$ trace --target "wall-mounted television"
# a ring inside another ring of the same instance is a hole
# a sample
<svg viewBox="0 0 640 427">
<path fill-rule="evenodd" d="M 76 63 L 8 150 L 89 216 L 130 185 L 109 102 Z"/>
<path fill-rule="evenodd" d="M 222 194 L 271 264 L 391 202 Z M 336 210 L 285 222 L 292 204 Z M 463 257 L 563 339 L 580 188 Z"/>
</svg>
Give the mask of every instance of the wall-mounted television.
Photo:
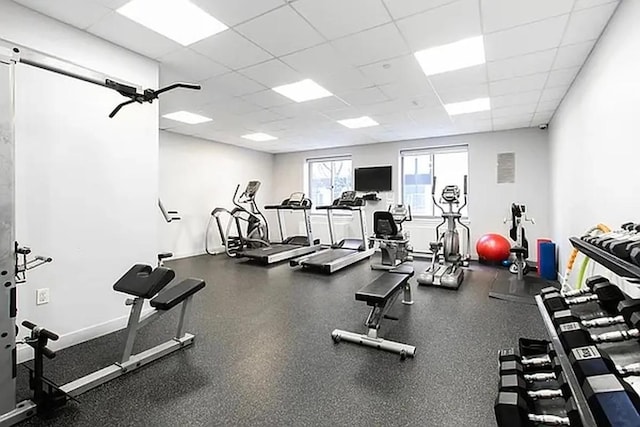
<svg viewBox="0 0 640 427">
<path fill-rule="evenodd" d="M 378 167 L 368 167 L 356 168 L 354 173 L 355 183 L 355 190 L 365 192 L 381 192 L 392 191 L 392 166 L 382 166 Z"/>
</svg>

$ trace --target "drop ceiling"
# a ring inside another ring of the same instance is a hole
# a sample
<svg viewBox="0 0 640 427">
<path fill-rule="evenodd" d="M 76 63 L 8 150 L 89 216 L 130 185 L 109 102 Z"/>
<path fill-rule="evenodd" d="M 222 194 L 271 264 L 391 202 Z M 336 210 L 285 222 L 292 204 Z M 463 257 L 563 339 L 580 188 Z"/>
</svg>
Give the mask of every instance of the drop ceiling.
<svg viewBox="0 0 640 427">
<path fill-rule="evenodd" d="M 274 153 L 536 126 L 549 121 L 616 8 L 619 0 L 212 0 L 191 1 L 231 28 L 186 47 L 139 25 L 114 11 L 128 0 L 14 0 L 20 4 L 158 61 L 162 85 L 177 81 L 201 82 L 201 92 L 182 91 L 170 92 L 160 100 L 160 115 L 184 110 L 213 118 L 210 122 L 192 125 L 160 118 L 161 129 Z M 426 78 L 412 53 L 428 48 L 483 34 L 487 63 Z M 270 88 L 311 78 L 336 96 L 295 104 Z M 449 116 L 442 105 L 483 97 L 491 98 L 491 111 Z M 368 115 L 381 125 L 361 129 L 347 129 L 336 121 Z M 265 132 L 279 139 L 259 142 L 242 139 L 242 135 Z"/>
</svg>

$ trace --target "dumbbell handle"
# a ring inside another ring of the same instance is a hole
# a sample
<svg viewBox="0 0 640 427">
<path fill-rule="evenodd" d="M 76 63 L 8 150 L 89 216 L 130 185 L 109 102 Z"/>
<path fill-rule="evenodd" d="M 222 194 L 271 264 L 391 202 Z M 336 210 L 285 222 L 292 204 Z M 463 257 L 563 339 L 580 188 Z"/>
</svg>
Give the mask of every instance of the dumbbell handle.
<svg viewBox="0 0 640 427">
<path fill-rule="evenodd" d="M 597 327 L 604 327 L 613 325 L 618 324 L 624 324 L 626 319 L 621 315 L 613 317 L 606 317 L 598 318 L 590 320 L 582 320 L 582 325 L 588 328 Z"/>
<path fill-rule="evenodd" d="M 530 358 L 526 358 L 522 357 L 520 363 L 525 366 L 546 366 L 551 364 L 551 359 L 547 356 L 540 356 L 542 357 Z"/>
<path fill-rule="evenodd" d="M 533 399 L 546 399 L 559 398 L 564 396 L 561 390 L 543 389 L 544 390 L 527 391 L 528 396 Z"/>
<path fill-rule="evenodd" d="M 639 375 L 640 373 L 640 363 L 635 363 L 630 365 L 622 366 L 616 366 L 616 369 L 619 374 L 623 376 Z"/>
<path fill-rule="evenodd" d="M 579 296 L 590 292 L 592 291 L 587 287 L 582 287 L 584 288 L 569 290 L 570 291 L 561 292 L 561 295 L 567 298 Z"/>
<path fill-rule="evenodd" d="M 624 331 L 619 331 L 609 332 L 601 334 L 596 335 L 592 334 L 591 337 L 592 340 L 597 343 L 610 342 L 614 342 L 627 341 L 636 338 L 640 338 L 640 330 L 635 328 Z"/>
<path fill-rule="evenodd" d="M 592 295 L 580 296 L 581 297 L 568 298 L 565 300 L 566 304 L 570 305 L 574 305 L 586 303 L 592 301 L 598 301 L 599 299 L 597 295 L 593 294 Z"/>
<path fill-rule="evenodd" d="M 570 421 L 568 417 L 562 417 L 551 415 L 542 415 L 528 414 L 528 418 L 530 422 L 553 426 L 570 426 Z"/>
<path fill-rule="evenodd" d="M 552 373 L 540 373 L 528 374 L 524 374 L 523 378 L 524 376 L 525 381 L 531 382 L 542 381 L 548 381 L 557 379 L 555 373 L 551 372 Z"/>
</svg>

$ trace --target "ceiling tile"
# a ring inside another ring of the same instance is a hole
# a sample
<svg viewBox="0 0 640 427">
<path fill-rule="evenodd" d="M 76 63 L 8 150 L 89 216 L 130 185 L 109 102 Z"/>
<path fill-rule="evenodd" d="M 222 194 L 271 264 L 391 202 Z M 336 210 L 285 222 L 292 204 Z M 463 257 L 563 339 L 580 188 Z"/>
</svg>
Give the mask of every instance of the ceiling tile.
<svg viewBox="0 0 640 427">
<path fill-rule="evenodd" d="M 226 97 L 217 99 L 213 102 L 202 107 L 204 111 L 211 112 L 214 116 L 227 115 L 225 116 L 234 115 L 242 115 L 258 111 L 262 109 L 261 107 L 242 98 L 231 96 L 226 96 Z"/>
<path fill-rule="evenodd" d="M 444 91 L 462 86 L 479 86 L 488 82 L 486 64 L 476 66 L 463 69 L 440 74 L 429 77 L 429 79 L 437 91 Z"/>
<path fill-rule="evenodd" d="M 436 8 L 459 0 L 384 0 L 385 5 L 386 4 L 389 11 L 394 19 L 398 19 L 419 13 L 427 10 Z"/>
<path fill-rule="evenodd" d="M 491 105 L 493 109 L 500 108 L 522 105 L 529 104 L 537 103 L 541 95 L 542 91 L 537 89 L 536 91 L 524 92 L 507 95 L 499 96 L 495 96 L 491 98 Z"/>
<path fill-rule="evenodd" d="M 418 80 L 426 78 L 417 61 L 413 55 L 407 55 L 402 57 L 392 59 L 360 67 L 359 70 L 374 83 L 379 85 L 392 83 L 400 81 L 411 80 Z"/>
<path fill-rule="evenodd" d="M 489 85 L 485 83 L 486 84 L 467 86 L 462 86 L 437 90 L 436 91 L 443 103 L 452 103 L 465 101 L 480 98 L 489 97 Z"/>
<path fill-rule="evenodd" d="M 304 79 L 304 77 L 284 63 L 277 59 L 275 59 L 240 70 L 239 71 L 240 73 L 270 88 L 299 81 Z"/>
<path fill-rule="evenodd" d="M 250 102 L 264 108 L 268 108 L 272 107 L 290 104 L 293 102 L 270 89 L 262 91 L 243 96 L 242 98 L 249 102 Z"/>
<path fill-rule="evenodd" d="M 85 29 L 95 24 L 109 14 L 113 13 L 112 9 L 100 4 L 94 2 L 83 0 L 59 0 L 55 1 L 43 0 L 13 0 L 24 6 L 63 22 L 81 29 Z"/>
<path fill-rule="evenodd" d="M 390 21 L 391 19 L 381 0 L 309 0 L 298 0 L 291 5 L 328 39 L 333 39 L 358 32 Z"/>
<path fill-rule="evenodd" d="M 483 24 L 483 29 L 485 33 L 490 33 L 557 16 L 570 13 L 574 4 L 574 0 L 538 0 L 534 1 L 526 0 L 481 0 L 481 4 Z"/>
<path fill-rule="evenodd" d="M 285 1 L 281 0 L 234 0 L 230 1 L 226 0 L 190 0 L 194 3 L 228 26 L 234 26 L 240 23 L 256 17 L 274 9 L 286 5 Z"/>
<path fill-rule="evenodd" d="M 536 111 L 537 103 L 537 99 L 536 102 L 522 105 L 517 105 L 513 106 L 496 108 L 492 108 L 491 113 L 492 118 L 495 119 L 516 116 L 532 115 Z"/>
<path fill-rule="evenodd" d="M 593 8 L 580 10 L 571 14 L 562 42 L 563 46 L 596 39 L 599 37 L 617 6 L 617 3 L 609 3 Z"/>
<path fill-rule="evenodd" d="M 87 31 L 102 38 L 146 56 L 153 58 L 157 58 L 176 50 L 183 46 L 118 14 L 114 12 L 109 14 L 103 19 L 88 28 Z"/>
<path fill-rule="evenodd" d="M 242 115 L 241 120 L 247 122 L 258 124 L 280 120 L 284 118 L 283 116 L 271 110 L 266 109 L 262 109 L 257 111 L 252 112 Z"/>
<path fill-rule="evenodd" d="M 386 101 L 390 99 L 381 91 L 376 87 L 372 87 L 368 88 L 362 89 L 356 91 L 343 94 L 340 95 L 340 98 L 346 102 L 351 105 L 356 106 L 368 105 Z"/>
<path fill-rule="evenodd" d="M 506 79 L 544 72 L 548 72 L 551 68 L 558 49 L 551 49 L 545 51 L 524 55 L 498 61 L 489 62 L 487 65 L 490 81 Z"/>
<path fill-rule="evenodd" d="M 350 64 L 358 66 L 372 63 L 408 54 L 409 50 L 399 32 L 394 24 L 387 24 L 382 26 L 367 30 L 363 32 L 332 41 L 332 43 L 336 48 Z"/>
<path fill-rule="evenodd" d="M 517 128 L 529 127 L 534 114 L 526 114 L 524 115 L 516 115 L 509 117 L 497 118 L 493 119 L 493 124 L 494 130 L 514 129 Z"/>
<path fill-rule="evenodd" d="M 439 102 L 436 94 L 426 78 L 425 76 L 422 80 L 400 81 L 380 86 L 383 93 L 391 99 L 409 98 L 419 96 L 431 96 L 434 102 Z"/>
<path fill-rule="evenodd" d="M 492 120 L 492 111 L 484 111 L 482 112 L 478 112 L 451 116 L 451 121 L 455 124 L 466 123 L 464 122 L 470 123 L 474 123 L 488 121 Z"/>
<path fill-rule="evenodd" d="M 560 102 L 560 98 L 556 99 L 543 101 L 538 102 L 537 111 L 555 111 L 557 108 Z"/>
<path fill-rule="evenodd" d="M 554 110 L 547 110 L 549 111 L 544 111 L 536 112 L 533 117 L 532 121 L 532 125 L 535 126 L 542 124 L 548 123 L 551 119 L 554 113 Z"/>
<path fill-rule="evenodd" d="M 521 26 L 507 30 L 485 35 L 485 50 L 487 61 L 494 61 L 526 54 L 550 49 L 559 46 L 568 19 L 568 15 L 564 15 L 557 17 L 548 19 L 534 23 Z"/>
<path fill-rule="evenodd" d="M 576 66 L 580 66 L 585 62 L 595 43 L 595 39 L 591 41 L 585 42 L 573 45 L 562 46 L 558 49 L 558 53 L 553 65 L 553 69 L 557 69 L 568 68 Z"/>
<path fill-rule="evenodd" d="M 163 56 L 158 59 L 161 64 L 161 68 L 167 70 L 177 73 L 193 81 L 200 81 L 226 73 L 230 71 L 228 68 L 215 62 L 204 56 L 188 48 L 182 48 Z"/>
<path fill-rule="evenodd" d="M 490 93 L 492 97 L 495 96 L 506 95 L 516 93 L 540 90 L 544 87 L 547 77 L 547 72 L 533 75 L 498 81 L 490 83 Z"/>
<path fill-rule="evenodd" d="M 189 46 L 194 50 L 217 62 L 222 64 L 232 69 L 237 69 L 242 68 L 274 58 L 262 49 L 232 30 L 227 30 Z"/>
<path fill-rule="evenodd" d="M 579 10 L 593 7 L 609 3 L 613 3 L 617 4 L 620 2 L 617 0 L 576 0 L 574 8 L 574 10 Z"/>
<path fill-rule="evenodd" d="M 540 100 L 540 104 L 544 103 L 548 101 L 560 101 L 564 96 L 568 90 L 568 86 L 565 87 L 559 86 L 560 87 L 546 88 L 543 91 Z"/>
<path fill-rule="evenodd" d="M 215 90 L 230 96 L 239 96 L 246 95 L 251 93 L 263 91 L 266 87 L 248 78 L 237 72 L 233 72 L 208 80 L 205 83 L 211 90 Z"/>
<path fill-rule="evenodd" d="M 130 1 L 131 0 L 92 0 L 93 2 L 107 7 L 113 9 L 117 9 Z"/>
<path fill-rule="evenodd" d="M 373 82 L 357 69 L 351 68 L 339 73 L 327 75 L 325 75 L 318 73 L 311 74 L 311 77 L 319 84 L 326 89 L 333 93 L 344 93 L 346 92 L 373 86 Z"/>
<path fill-rule="evenodd" d="M 309 76 L 313 74 L 320 75 L 328 75 L 342 72 L 351 69 L 351 67 L 334 47 L 329 42 L 279 58 L 284 62 L 299 72 Z"/>
<path fill-rule="evenodd" d="M 572 68 L 550 71 L 547 82 L 545 87 L 550 88 L 552 87 L 563 86 L 565 87 L 571 84 L 577 75 L 580 70 L 580 67 L 574 67 Z"/>
<path fill-rule="evenodd" d="M 480 21 L 479 0 L 461 0 L 397 21 L 397 25 L 414 52 L 431 47 L 454 42 L 482 34 Z"/>
<path fill-rule="evenodd" d="M 281 56 L 299 50 L 304 49 L 322 43 L 324 40 L 308 23 L 289 7 L 284 7 L 268 13 L 236 27 L 237 31 L 256 43 L 275 56 Z"/>
</svg>

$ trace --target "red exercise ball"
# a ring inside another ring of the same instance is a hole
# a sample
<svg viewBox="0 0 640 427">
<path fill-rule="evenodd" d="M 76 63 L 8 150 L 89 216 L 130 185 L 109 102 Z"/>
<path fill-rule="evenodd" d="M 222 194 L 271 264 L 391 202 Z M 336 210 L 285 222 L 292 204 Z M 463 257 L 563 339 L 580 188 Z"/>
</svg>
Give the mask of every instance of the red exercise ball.
<svg viewBox="0 0 640 427">
<path fill-rule="evenodd" d="M 489 233 L 479 238 L 476 245 L 476 251 L 481 261 L 496 262 L 501 262 L 509 258 L 510 254 L 511 245 L 508 239 L 499 234 Z"/>
</svg>

